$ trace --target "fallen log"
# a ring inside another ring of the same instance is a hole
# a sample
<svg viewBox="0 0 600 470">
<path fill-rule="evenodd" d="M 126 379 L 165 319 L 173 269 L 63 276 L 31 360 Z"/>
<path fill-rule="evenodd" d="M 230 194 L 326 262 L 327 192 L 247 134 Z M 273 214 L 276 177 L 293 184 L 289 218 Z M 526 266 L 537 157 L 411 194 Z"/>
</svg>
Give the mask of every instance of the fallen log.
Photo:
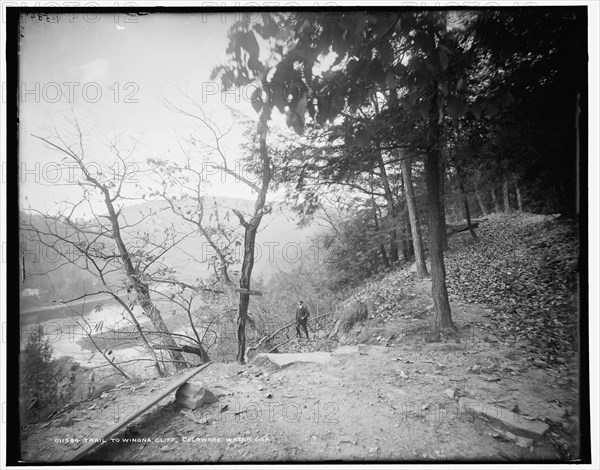
<svg viewBox="0 0 600 470">
<path fill-rule="evenodd" d="M 295 336 L 291 336 L 293 337 L 287 339 L 281 343 L 270 349 L 267 353 L 273 353 L 278 350 L 278 348 L 289 342 L 295 338 Z"/>
<path fill-rule="evenodd" d="M 154 345 L 152 349 L 163 350 L 168 350 L 188 353 L 197 355 L 202 359 L 203 363 L 208 363 L 210 360 L 207 353 L 203 348 L 199 347 L 195 347 L 187 345 L 181 346 L 158 345 Z"/>
<path fill-rule="evenodd" d="M 271 340 L 278 334 L 282 331 L 288 328 L 292 327 L 296 325 L 296 320 L 286 324 L 271 334 L 267 335 L 260 339 L 258 343 L 253 346 L 246 348 L 245 355 L 246 360 L 249 352 L 258 349 L 263 343 Z M 323 314 L 308 320 L 309 326 L 311 321 L 315 321 L 333 314 L 333 312 Z M 271 351 L 282 345 L 286 343 L 294 337 L 276 346 Z M 311 331 L 314 332 L 314 331 L 311 327 Z"/>
</svg>

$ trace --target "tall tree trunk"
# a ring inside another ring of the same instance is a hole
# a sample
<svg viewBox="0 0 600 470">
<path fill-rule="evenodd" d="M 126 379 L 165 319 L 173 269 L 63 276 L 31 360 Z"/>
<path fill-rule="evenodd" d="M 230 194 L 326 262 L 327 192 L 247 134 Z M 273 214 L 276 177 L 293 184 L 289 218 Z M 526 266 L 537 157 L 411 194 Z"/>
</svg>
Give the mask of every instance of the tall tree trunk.
<svg viewBox="0 0 600 470">
<path fill-rule="evenodd" d="M 104 188 L 103 191 L 109 218 L 112 228 L 112 234 L 121 258 L 130 285 L 137 294 L 139 303 L 143 310 L 145 315 L 149 318 L 156 329 L 162 336 L 161 341 L 164 346 L 178 347 L 162 317 L 161 313 L 151 300 L 149 286 L 141 280 L 139 273 L 134 267 L 130 255 L 122 238 L 117 214 L 114 208 L 108 189 Z M 181 352 L 173 350 L 169 350 L 169 354 L 174 363 L 176 369 L 178 370 L 186 367 L 186 362 Z"/>
<path fill-rule="evenodd" d="M 398 261 L 399 257 L 397 229 L 392 229 L 390 235 L 390 258 L 391 262 L 393 262 Z"/>
<path fill-rule="evenodd" d="M 508 179 L 506 175 L 506 172 L 504 172 L 503 175 L 502 190 L 503 188 L 503 200 L 504 212 L 508 213 L 511 209 L 510 210 L 509 190 L 509 186 Z"/>
<path fill-rule="evenodd" d="M 410 242 L 408 233 L 406 230 L 406 217 L 403 217 L 400 224 L 400 228 L 402 236 L 402 259 L 406 262 L 410 261 Z"/>
<path fill-rule="evenodd" d="M 475 242 L 479 242 L 479 238 L 474 229 L 471 220 L 470 211 L 468 201 L 466 195 L 463 195 L 463 199 L 465 212 L 465 216 L 467 221 L 468 228 Z"/>
<path fill-rule="evenodd" d="M 411 223 L 408 217 L 404 217 L 404 230 L 406 234 L 407 250 L 406 254 L 405 261 L 410 261 L 414 256 L 414 243 L 412 239 L 411 233 L 412 229 Z M 408 212 L 408 207 L 407 210 Z"/>
<path fill-rule="evenodd" d="M 474 229 L 472 225 L 469 206 L 467 197 L 463 181 L 463 176 L 461 170 L 457 167 L 457 172 L 459 183 L 459 188 L 461 196 L 463 203 L 465 214 L 465 218 L 467 222 L 468 229 L 472 236 L 475 242 L 479 242 L 479 238 Z"/>
<path fill-rule="evenodd" d="M 402 245 L 403 253 L 403 257 L 405 262 L 409 262 L 414 255 L 411 236 L 411 228 L 409 219 L 408 214 L 408 203 L 406 197 L 406 192 L 404 183 L 403 179 L 400 180 L 401 190 L 401 194 L 404 201 L 405 207 L 405 211 L 404 215 L 402 219 L 402 225 L 403 241 Z M 397 153 L 400 155 L 400 152 Z"/>
<path fill-rule="evenodd" d="M 494 206 L 494 209 L 495 213 L 499 213 L 502 212 L 498 199 L 496 195 L 495 188 L 492 186 L 490 189 L 491 194 Z"/>
<path fill-rule="evenodd" d="M 401 235 L 402 233 L 402 238 L 401 247 L 403 259 L 406 263 L 410 260 L 409 255 L 407 235 L 406 229 L 405 225 L 404 227 L 403 225 Z"/>
<path fill-rule="evenodd" d="M 375 227 L 375 231 L 378 232 L 380 231 L 379 220 L 378 221 L 377 209 L 374 197 L 371 198 L 373 212 L 373 216 Z M 385 248 L 384 244 L 382 242 L 379 246 L 379 250 L 385 267 L 389 269 L 390 265 Z"/>
<path fill-rule="evenodd" d="M 418 278 L 423 278 L 430 277 L 426 266 L 421 234 L 418 215 L 411 175 L 411 163 L 406 159 L 402 159 L 402 173 L 405 193 L 408 209 L 414 251 Z"/>
<path fill-rule="evenodd" d="M 270 161 L 266 141 L 266 132 L 259 135 L 259 150 L 262 163 L 262 184 L 255 205 L 254 214 L 250 221 L 247 222 L 239 211 L 234 210 L 245 230 L 244 245 L 244 255 L 241 272 L 240 283 L 240 297 L 238 311 L 238 329 L 237 333 L 238 341 L 238 346 L 237 361 L 243 365 L 246 360 L 246 341 L 245 328 L 248 315 L 248 311 L 250 296 L 246 291 L 251 289 L 251 276 L 254 264 L 254 255 L 256 235 L 259 226 L 265 211 L 266 196 L 271 177 Z"/>
<path fill-rule="evenodd" d="M 393 263 L 398 261 L 398 248 L 397 231 L 395 227 L 396 209 L 392 192 L 384 162 L 383 157 L 380 150 L 377 147 L 378 166 L 383 187 L 386 201 L 388 205 L 388 215 L 393 227 L 391 231 L 390 248 L 390 261 Z"/>
<path fill-rule="evenodd" d="M 518 209 L 519 212 L 523 212 L 523 203 L 522 196 L 518 182 L 517 176 L 513 173 L 513 182 L 515 187 Z"/>
<path fill-rule="evenodd" d="M 439 170 L 439 175 L 440 181 L 439 185 L 440 199 L 440 216 L 441 220 L 440 222 L 444 228 L 442 235 L 442 250 L 447 252 L 448 248 L 447 234 L 446 227 L 446 221 L 445 186 L 446 166 L 444 161 L 440 153 Z"/>
<path fill-rule="evenodd" d="M 440 203 L 440 178 L 439 171 L 440 149 L 440 126 L 441 116 L 438 105 L 437 85 L 434 89 L 433 106 L 435 113 L 430 114 L 428 126 L 429 135 L 425 163 L 429 217 L 429 237 L 432 283 L 432 297 L 441 327 L 457 330 L 452 321 L 451 311 L 447 291 L 443 249 L 443 234 L 446 228 L 442 223 Z"/>
<path fill-rule="evenodd" d="M 475 192 L 479 206 L 484 217 L 487 217 L 489 214 L 488 210 L 486 206 L 482 195 L 480 190 L 476 188 Z"/>
<path fill-rule="evenodd" d="M 258 227 L 250 226 L 246 228 L 244 243 L 244 255 L 241 272 L 240 285 L 241 289 L 249 290 L 251 286 L 251 276 L 254 263 L 255 240 Z M 238 309 L 238 319 L 237 323 L 238 329 L 237 333 L 238 341 L 238 348 L 237 361 L 242 364 L 245 363 L 245 353 L 246 341 L 245 328 L 247 319 L 250 295 L 241 291 Z"/>
<path fill-rule="evenodd" d="M 386 251 L 384 244 L 380 244 L 379 247 L 380 253 L 385 267 L 388 268 L 390 267 L 389 259 L 388 259 Z"/>
</svg>

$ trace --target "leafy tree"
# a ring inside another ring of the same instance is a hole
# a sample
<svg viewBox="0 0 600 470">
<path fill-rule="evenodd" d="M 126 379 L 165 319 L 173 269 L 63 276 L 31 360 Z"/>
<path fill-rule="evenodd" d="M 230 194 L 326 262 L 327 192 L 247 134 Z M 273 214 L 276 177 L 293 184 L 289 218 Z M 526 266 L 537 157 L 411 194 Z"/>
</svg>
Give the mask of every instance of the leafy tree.
<svg viewBox="0 0 600 470">
<path fill-rule="evenodd" d="M 455 119 L 465 114 L 467 106 L 456 93 L 449 94 L 451 87 L 461 91 L 459 87 L 445 79 L 451 51 L 449 37 L 445 32 L 445 13 L 412 13 L 400 14 L 355 12 L 334 14 L 315 14 L 311 21 L 298 14 L 289 14 L 276 21 L 264 14 L 262 23 L 240 22 L 231 27 L 229 52 L 234 54 L 233 63 L 217 70 L 226 86 L 246 85 L 255 79 L 258 84 L 252 105 L 268 119 L 273 107 L 286 114 L 286 123 L 299 134 L 304 130 L 306 112 L 319 125 L 343 119 L 344 133 L 342 137 L 347 146 L 368 147 L 374 138 L 370 127 L 347 117 L 346 109 L 355 109 L 382 90 L 394 89 L 388 101 L 391 106 L 404 106 L 419 113 L 421 117 L 420 149 L 425 153 L 430 219 L 430 255 L 432 259 L 433 298 L 442 326 L 453 327 L 446 289 L 442 244 L 444 227 L 441 221 L 439 181 L 440 131 L 447 101 L 447 113 Z M 271 42 L 271 63 L 260 62 L 257 35 Z M 317 77 L 314 66 L 323 67 L 318 61 L 331 53 L 336 54 L 332 66 Z M 290 100 L 292 86 L 298 93 Z"/>
<path fill-rule="evenodd" d="M 233 56 L 231 62 L 214 70 L 226 86 L 253 86 L 252 103 L 256 111 L 268 121 L 274 108 L 285 115 L 287 125 L 298 134 L 326 130 L 320 137 L 329 141 L 329 168 L 317 165 L 320 149 L 315 144 L 304 170 L 331 175 L 336 182 L 350 181 L 346 175 L 362 173 L 365 164 L 378 169 L 382 155 L 401 149 L 407 150 L 406 158 L 424 157 L 428 201 L 429 251 L 432 267 L 432 296 L 442 327 L 454 328 L 446 289 L 443 253 L 445 243 L 444 168 L 454 129 L 459 128 L 458 138 L 462 138 L 462 121 L 468 121 L 475 139 L 482 143 L 477 152 L 499 162 L 492 167 L 503 179 L 505 208 L 509 203 L 509 184 L 521 170 L 510 167 L 522 153 L 512 149 L 521 143 L 517 137 L 533 131 L 533 142 L 557 157 L 552 164 L 542 166 L 540 158 L 531 159 L 535 165 L 545 167 L 544 181 L 551 182 L 559 200 L 571 192 L 573 177 L 559 177 L 559 173 L 573 174 L 573 164 L 563 142 L 573 142 L 573 122 L 581 89 L 569 75 L 572 69 L 578 72 L 583 61 L 568 56 L 580 43 L 581 35 L 574 34 L 578 19 L 576 12 L 549 11 L 540 16 L 535 10 L 514 10 L 506 11 L 417 11 L 388 12 L 366 11 L 314 13 L 309 19 L 303 13 L 263 14 L 259 22 L 242 21 L 232 26 L 228 51 Z M 540 125 L 527 126 L 519 116 L 555 115 L 547 107 L 554 107 L 561 86 L 568 86 L 570 96 L 559 101 L 568 119 L 539 119 Z M 547 144 L 543 144 L 547 123 L 561 132 Z M 499 153 L 490 147 L 494 141 L 512 150 Z M 385 172 L 380 171 L 382 189 L 385 197 L 391 201 L 384 181 Z M 532 106 L 539 98 L 546 102 L 542 107 Z M 393 216 L 394 209 L 388 201 L 388 212 Z M 297 177 L 300 185 L 304 178 L 301 172 Z M 527 181 L 528 177 L 519 175 L 518 181 Z M 492 130 L 492 140 L 485 134 Z"/>
<path fill-rule="evenodd" d="M 332 225 L 331 229 L 323 235 L 322 244 L 327 250 L 327 255 L 324 264 L 327 270 L 331 275 L 327 283 L 331 289 L 338 290 L 353 286 L 362 280 L 380 271 L 385 265 L 385 251 L 382 246 L 386 240 L 386 235 L 380 231 L 378 209 L 372 205 L 372 201 L 362 201 L 356 197 L 348 207 L 343 217 L 338 218 Z"/>
</svg>

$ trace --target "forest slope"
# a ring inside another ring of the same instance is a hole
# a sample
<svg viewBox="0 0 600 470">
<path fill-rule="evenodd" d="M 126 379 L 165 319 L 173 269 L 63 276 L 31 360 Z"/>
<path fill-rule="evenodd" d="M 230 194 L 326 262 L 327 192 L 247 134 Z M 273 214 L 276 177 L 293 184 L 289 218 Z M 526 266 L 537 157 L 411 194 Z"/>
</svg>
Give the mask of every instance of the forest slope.
<svg viewBox="0 0 600 470">
<path fill-rule="evenodd" d="M 449 251 L 445 255 L 448 291 L 452 300 L 479 304 L 491 309 L 490 320 L 496 324 L 505 342 L 527 339 L 549 360 L 564 360 L 576 352 L 578 347 L 579 301 L 578 281 L 579 249 L 577 227 L 570 222 L 561 220 L 554 216 L 514 213 L 492 215 L 477 228 L 480 243 L 474 243 L 468 231 L 449 237 Z M 350 295 L 342 307 L 356 300 L 370 298 L 375 301 L 375 324 L 385 323 L 389 320 L 428 313 L 415 311 L 404 291 L 410 284 L 408 270 L 395 270 L 369 280 Z"/>
</svg>

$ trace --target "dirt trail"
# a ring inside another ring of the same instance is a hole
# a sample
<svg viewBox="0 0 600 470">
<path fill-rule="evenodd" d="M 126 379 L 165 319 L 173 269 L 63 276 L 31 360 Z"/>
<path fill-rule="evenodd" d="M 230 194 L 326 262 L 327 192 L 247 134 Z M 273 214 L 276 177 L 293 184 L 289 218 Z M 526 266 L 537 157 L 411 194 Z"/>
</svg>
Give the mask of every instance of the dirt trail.
<svg viewBox="0 0 600 470">
<path fill-rule="evenodd" d="M 358 328 L 344 339 L 348 342 L 331 353 L 319 352 L 318 362 L 302 362 L 316 357 L 299 353 L 293 362 L 280 367 L 263 355 L 248 364 L 214 363 L 194 379 L 218 395 L 218 401 L 194 412 L 181 409 L 170 396 L 115 437 L 121 441 L 108 442 L 89 457 L 95 462 L 220 462 L 362 460 L 566 460 L 577 455 L 578 413 L 577 364 L 543 365 L 535 363 L 535 351 L 526 343 L 502 343 L 487 319 L 491 312 L 477 305 L 452 302 L 453 315 L 462 332 L 460 337 L 427 343 L 428 318 L 395 319 L 378 328 Z M 68 415 L 33 429 L 23 444 L 26 461 L 60 461 L 81 445 L 84 437 L 95 436 L 175 378 L 170 377 L 137 384 L 128 384 L 104 393 L 102 398 L 84 402 Z M 522 423 L 549 423 L 546 434 L 530 441 L 518 438 L 518 432 L 493 420 L 469 414 L 457 406 L 462 396 L 497 410 L 514 410 Z M 414 282 L 405 303 L 407 309 L 421 312 L 429 302 L 429 281 Z M 58 437 L 80 439 L 80 443 L 54 442 Z M 310 349 L 310 343 L 301 341 L 292 347 Z"/>
</svg>

